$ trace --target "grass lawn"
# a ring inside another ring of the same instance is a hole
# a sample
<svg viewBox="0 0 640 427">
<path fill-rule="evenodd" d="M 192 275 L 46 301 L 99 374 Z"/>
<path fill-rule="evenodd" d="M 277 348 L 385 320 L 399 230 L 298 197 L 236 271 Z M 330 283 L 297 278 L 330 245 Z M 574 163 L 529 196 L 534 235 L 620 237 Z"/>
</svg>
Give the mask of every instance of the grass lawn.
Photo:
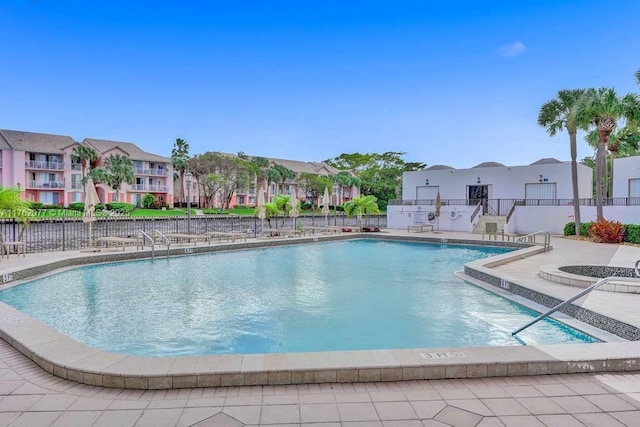
<svg viewBox="0 0 640 427">
<path fill-rule="evenodd" d="M 186 209 L 181 209 L 177 208 L 164 210 L 156 209 L 149 209 L 137 208 L 132 212 L 131 216 L 140 217 L 164 217 L 171 216 L 169 217 L 178 216 L 186 216 L 187 214 Z M 191 208 L 191 215 L 195 215 L 195 210 Z"/>
</svg>

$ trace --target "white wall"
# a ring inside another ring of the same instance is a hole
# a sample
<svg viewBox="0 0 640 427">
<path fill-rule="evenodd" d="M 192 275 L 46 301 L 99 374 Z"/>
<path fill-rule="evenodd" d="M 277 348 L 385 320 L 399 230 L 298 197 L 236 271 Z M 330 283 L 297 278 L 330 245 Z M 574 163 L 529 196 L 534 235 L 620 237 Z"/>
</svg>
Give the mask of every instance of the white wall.
<svg viewBox="0 0 640 427">
<path fill-rule="evenodd" d="M 523 206 L 518 206 L 510 222 L 510 232 L 521 233 L 528 233 L 542 230 L 546 230 L 553 234 L 562 234 L 566 223 L 574 221 L 572 206 L 543 207 Z M 640 224 L 640 206 L 603 206 L 604 219 L 618 221 L 624 224 Z M 596 221 L 596 206 L 581 206 L 581 220 L 583 223 Z"/>
<path fill-rule="evenodd" d="M 554 234 L 562 234 L 566 223 L 574 221 L 573 212 L 573 206 L 517 206 L 505 231 L 512 233 L 524 234 L 544 230 Z M 428 212 L 436 209 L 432 206 L 389 206 L 387 212 L 387 227 L 394 229 L 406 229 L 407 225 L 415 224 L 416 212 Z M 470 221 L 470 216 L 474 208 L 473 206 L 461 206 L 457 210 L 457 219 L 452 219 L 448 216 L 453 207 L 443 206 L 438 229 L 445 231 L 451 231 L 472 232 L 472 227 Z M 640 224 L 640 206 L 604 206 L 603 211 L 605 219 L 618 221 L 624 224 Z M 581 206 L 581 219 L 583 223 L 595 221 L 596 215 L 596 206 Z"/>
<path fill-rule="evenodd" d="M 491 167 L 464 169 L 438 170 L 429 170 L 403 173 L 403 200 L 417 200 L 417 186 L 438 186 L 442 199 L 466 199 L 468 195 L 467 187 L 471 185 L 489 185 L 489 199 L 521 199 L 525 197 L 525 183 L 539 183 L 540 181 L 557 184 L 557 199 L 569 199 L 573 198 L 572 191 L 571 168 L 570 161 L 565 163 L 504 167 Z M 591 198 L 591 188 L 592 174 L 591 169 L 586 166 L 578 164 L 579 198 Z"/>
<path fill-rule="evenodd" d="M 629 197 L 629 179 L 640 179 L 640 156 L 634 156 L 632 157 L 620 158 L 615 160 L 614 164 L 613 197 Z"/>
<path fill-rule="evenodd" d="M 435 221 L 425 221 L 434 225 L 434 229 L 439 229 L 443 231 L 453 231 L 470 232 L 472 229 L 470 221 L 470 216 L 475 206 L 443 206 L 441 209 L 441 215 L 439 219 L 439 223 Z M 435 211 L 435 207 L 431 205 L 421 206 L 406 206 L 390 205 L 387 209 L 387 227 L 393 229 L 407 229 L 407 226 L 418 223 L 422 223 L 426 213 Z M 454 211 L 455 215 L 450 214 Z"/>
</svg>

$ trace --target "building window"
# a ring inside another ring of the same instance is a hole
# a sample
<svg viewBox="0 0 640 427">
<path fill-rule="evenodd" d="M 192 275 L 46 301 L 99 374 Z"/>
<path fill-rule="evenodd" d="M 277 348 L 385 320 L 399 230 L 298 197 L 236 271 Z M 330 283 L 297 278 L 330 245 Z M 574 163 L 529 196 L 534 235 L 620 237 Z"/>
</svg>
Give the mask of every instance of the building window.
<svg viewBox="0 0 640 427">
<path fill-rule="evenodd" d="M 640 197 L 640 179 L 630 179 L 629 182 L 629 197 L 632 198 L 636 198 Z"/>
</svg>

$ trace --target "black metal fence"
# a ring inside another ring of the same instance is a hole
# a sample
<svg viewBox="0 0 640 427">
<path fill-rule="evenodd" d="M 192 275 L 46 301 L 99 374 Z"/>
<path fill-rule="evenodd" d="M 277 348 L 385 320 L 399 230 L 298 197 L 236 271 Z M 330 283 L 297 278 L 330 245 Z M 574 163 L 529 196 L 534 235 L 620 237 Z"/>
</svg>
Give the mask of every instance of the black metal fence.
<svg viewBox="0 0 640 427">
<path fill-rule="evenodd" d="M 233 231 L 240 231 L 251 236 L 256 236 L 269 229 L 294 228 L 329 225 L 349 227 L 358 226 L 356 217 L 348 218 L 342 213 L 326 215 L 305 215 L 297 218 L 277 217 L 262 221 L 254 217 L 223 215 L 192 216 L 190 220 L 184 217 L 111 217 L 99 218 L 91 223 L 84 223 L 81 218 L 34 219 L 26 227 L 12 219 L 0 220 L 0 231 L 6 241 L 16 241 L 22 233 L 22 239 L 26 244 L 26 252 L 64 251 L 90 248 L 93 240 L 100 237 L 134 237 L 141 230 L 148 234 L 155 230 L 165 233 L 182 233 L 201 234 L 214 231 L 228 232 Z M 372 215 L 363 217 L 363 223 L 382 228 L 386 226 L 386 215 Z"/>
</svg>

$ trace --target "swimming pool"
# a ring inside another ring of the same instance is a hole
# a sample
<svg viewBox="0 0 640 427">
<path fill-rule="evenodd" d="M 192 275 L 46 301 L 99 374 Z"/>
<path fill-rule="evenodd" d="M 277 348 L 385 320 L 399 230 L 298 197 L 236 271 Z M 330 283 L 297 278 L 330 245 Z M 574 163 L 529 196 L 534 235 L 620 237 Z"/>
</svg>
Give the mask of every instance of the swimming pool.
<svg viewBox="0 0 640 427">
<path fill-rule="evenodd" d="M 0 300 L 87 345 L 105 351 L 138 355 L 157 356 L 408 348 L 517 345 L 509 331 L 532 317 L 535 313 L 453 277 L 452 273 L 466 262 L 505 252 L 505 249 L 365 240 L 345 241 L 226 252 L 186 257 L 89 266 L 67 271 L 1 291 Z M 526 343 L 594 342 L 592 338 L 550 320 L 538 324 L 519 335 Z"/>
</svg>

